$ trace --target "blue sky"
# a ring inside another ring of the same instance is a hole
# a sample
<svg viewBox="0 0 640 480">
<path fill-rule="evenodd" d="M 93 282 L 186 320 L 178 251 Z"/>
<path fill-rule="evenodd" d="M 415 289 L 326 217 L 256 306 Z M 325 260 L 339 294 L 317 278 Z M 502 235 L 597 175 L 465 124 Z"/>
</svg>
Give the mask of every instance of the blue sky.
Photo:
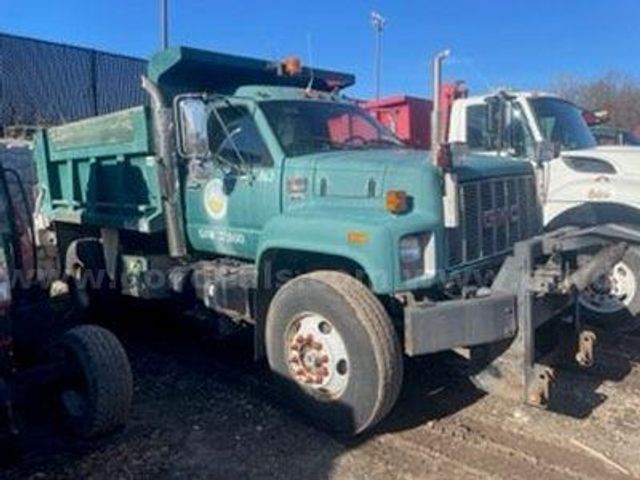
<svg viewBox="0 0 640 480">
<path fill-rule="evenodd" d="M 384 41 L 382 88 L 383 94 L 403 92 L 424 95 L 428 94 L 428 62 L 433 53 L 445 47 L 453 49 L 453 58 L 447 68 L 447 77 L 467 80 L 473 92 L 492 87 L 544 88 L 563 74 L 591 78 L 613 70 L 640 77 L 638 50 L 640 43 L 640 0 L 498 0 L 492 1 L 452 0 L 325 0 L 319 3 L 300 0 L 238 0 L 232 1 L 170 0 L 171 42 L 247 55 L 271 58 L 297 54 L 306 62 L 310 45 L 314 65 L 356 73 L 359 83 L 350 93 L 363 96 L 373 96 L 374 34 L 368 18 L 372 10 L 379 10 L 387 19 Z M 159 46 L 157 0 L 0 0 L 0 31 L 144 57 L 155 51 Z"/>
</svg>

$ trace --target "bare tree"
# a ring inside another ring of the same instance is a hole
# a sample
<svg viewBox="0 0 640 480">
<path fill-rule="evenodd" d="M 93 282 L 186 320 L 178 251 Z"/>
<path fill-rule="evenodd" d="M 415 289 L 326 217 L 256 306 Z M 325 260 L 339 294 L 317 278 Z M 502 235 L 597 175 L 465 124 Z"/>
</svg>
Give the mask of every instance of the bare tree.
<svg viewBox="0 0 640 480">
<path fill-rule="evenodd" d="M 564 76 L 555 81 L 552 87 L 557 94 L 574 102 L 584 108 L 591 110 L 607 110 L 611 116 L 610 125 L 633 130 L 640 126 L 640 79 L 616 72 L 610 72 L 600 78 L 593 80 L 583 80 L 573 76 Z"/>
</svg>

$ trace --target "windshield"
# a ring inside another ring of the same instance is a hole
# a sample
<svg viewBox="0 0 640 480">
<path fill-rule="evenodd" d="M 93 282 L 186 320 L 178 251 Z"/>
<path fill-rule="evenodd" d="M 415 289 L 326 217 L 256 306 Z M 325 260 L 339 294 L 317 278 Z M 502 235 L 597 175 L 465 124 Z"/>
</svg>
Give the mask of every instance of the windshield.
<svg viewBox="0 0 640 480">
<path fill-rule="evenodd" d="M 546 140 L 559 144 L 563 150 L 573 150 L 591 148 L 596 146 L 596 141 L 582 115 L 582 111 L 576 106 L 569 102 L 555 98 L 546 97 L 531 99 L 530 103 L 542 134 Z"/>
<path fill-rule="evenodd" d="M 404 146 L 390 131 L 378 123 L 365 112 L 353 105 L 318 101 L 267 101 L 260 104 L 263 111 L 285 154 L 290 157 L 336 150 L 379 148 L 403 148 Z"/>
</svg>

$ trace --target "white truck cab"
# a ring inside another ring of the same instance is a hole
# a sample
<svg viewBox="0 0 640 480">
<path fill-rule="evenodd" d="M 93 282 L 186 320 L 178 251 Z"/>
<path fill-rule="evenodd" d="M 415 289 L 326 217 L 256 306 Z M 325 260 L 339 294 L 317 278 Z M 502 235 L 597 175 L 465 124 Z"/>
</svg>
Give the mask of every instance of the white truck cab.
<svg viewBox="0 0 640 480">
<path fill-rule="evenodd" d="M 447 138 L 451 144 L 465 144 L 470 151 L 521 158 L 525 161 L 541 157 L 533 152 L 543 144 L 551 149 L 548 161 L 537 164 L 540 201 L 543 206 L 545 227 L 550 230 L 569 225 L 585 226 L 611 222 L 640 225 L 640 147 L 624 146 L 598 146 L 578 106 L 553 94 L 522 91 L 502 91 L 491 95 L 457 98 L 451 104 Z M 604 277 L 581 296 L 580 302 L 592 316 L 609 319 L 623 317 L 632 303 L 640 302 L 640 252 L 630 249 L 623 260 L 608 277 Z M 495 129 L 502 131 L 496 141 Z"/>
</svg>

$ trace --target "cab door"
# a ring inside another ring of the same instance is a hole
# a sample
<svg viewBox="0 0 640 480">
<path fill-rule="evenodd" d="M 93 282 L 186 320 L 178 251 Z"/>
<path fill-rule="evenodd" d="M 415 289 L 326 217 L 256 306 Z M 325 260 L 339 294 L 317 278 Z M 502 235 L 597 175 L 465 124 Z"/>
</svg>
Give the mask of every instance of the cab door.
<svg viewBox="0 0 640 480">
<path fill-rule="evenodd" d="M 209 123 L 211 158 L 203 161 L 191 161 L 185 183 L 187 235 L 193 248 L 198 251 L 229 255 L 245 258 L 253 258 L 257 251 L 259 239 L 265 223 L 280 211 L 279 179 L 278 170 L 262 135 L 264 120 L 254 103 L 238 100 L 228 100 L 214 104 Z"/>
</svg>

